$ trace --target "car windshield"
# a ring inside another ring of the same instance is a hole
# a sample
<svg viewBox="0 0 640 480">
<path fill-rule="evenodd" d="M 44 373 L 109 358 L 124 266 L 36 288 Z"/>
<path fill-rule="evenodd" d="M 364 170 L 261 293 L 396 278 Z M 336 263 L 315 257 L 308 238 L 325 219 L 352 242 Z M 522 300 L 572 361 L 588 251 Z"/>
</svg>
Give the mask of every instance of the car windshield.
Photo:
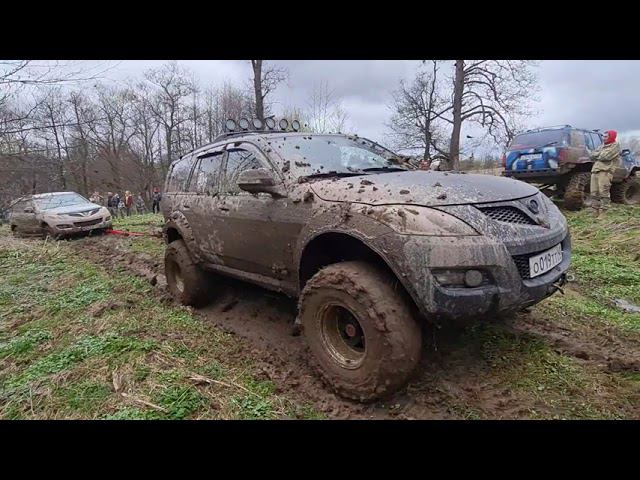
<svg viewBox="0 0 640 480">
<path fill-rule="evenodd" d="M 407 170 L 396 154 L 366 139 L 339 135 L 310 135 L 308 136 L 283 136 L 270 139 L 271 146 L 278 152 L 285 161 L 289 161 L 291 169 L 297 168 L 302 176 L 334 173 L 343 174 L 349 174 L 364 173 L 369 170 Z"/>
<path fill-rule="evenodd" d="M 47 210 L 62 207 L 86 204 L 90 203 L 87 199 L 76 193 L 64 193 L 66 194 L 48 196 L 33 199 L 40 210 Z"/>
<path fill-rule="evenodd" d="M 564 130 L 544 130 L 544 131 L 524 133 L 516 136 L 511 143 L 509 148 L 512 149 L 538 147 L 551 144 L 562 144 L 564 137 Z"/>
</svg>

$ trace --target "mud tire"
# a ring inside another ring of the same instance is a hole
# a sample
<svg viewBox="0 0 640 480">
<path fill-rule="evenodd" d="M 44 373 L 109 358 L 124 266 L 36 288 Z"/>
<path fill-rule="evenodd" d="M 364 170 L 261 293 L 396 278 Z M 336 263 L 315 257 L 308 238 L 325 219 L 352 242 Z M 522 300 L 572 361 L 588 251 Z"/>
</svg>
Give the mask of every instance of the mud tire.
<svg viewBox="0 0 640 480">
<path fill-rule="evenodd" d="M 589 192 L 590 188 L 590 172 L 575 172 L 577 173 L 572 173 L 567 183 L 564 196 L 564 205 L 567 210 L 577 211 L 583 208 L 585 199 Z"/>
<path fill-rule="evenodd" d="M 612 184 L 610 191 L 611 201 L 615 203 L 630 205 L 635 205 L 640 204 L 640 182 L 635 175 L 630 177 L 619 183 Z"/>
<path fill-rule="evenodd" d="M 172 296 L 178 301 L 184 305 L 197 307 L 205 305 L 209 299 L 209 278 L 206 273 L 194 263 L 183 240 L 175 240 L 168 245 L 165 252 L 165 271 L 167 286 Z"/>
<path fill-rule="evenodd" d="M 420 361 L 422 343 L 420 326 L 416 321 L 410 301 L 402 291 L 394 287 L 396 280 L 379 268 L 366 262 L 350 261 L 326 266 L 309 280 L 302 292 L 299 302 L 299 320 L 311 354 L 309 359 L 325 382 L 341 396 L 364 402 L 371 401 L 391 394 L 406 383 Z M 327 312 L 337 307 L 349 312 L 359 323 L 366 347 L 362 358 L 356 366 L 346 367 L 338 361 L 328 345 L 326 329 Z"/>
</svg>

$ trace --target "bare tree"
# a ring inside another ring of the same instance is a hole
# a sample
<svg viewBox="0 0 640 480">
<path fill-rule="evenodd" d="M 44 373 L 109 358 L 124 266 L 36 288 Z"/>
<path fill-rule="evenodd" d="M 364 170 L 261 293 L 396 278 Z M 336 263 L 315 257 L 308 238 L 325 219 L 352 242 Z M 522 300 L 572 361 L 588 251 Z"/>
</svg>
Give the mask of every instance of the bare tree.
<svg viewBox="0 0 640 480">
<path fill-rule="evenodd" d="M 310 130 L 316 133 L 343 132 L 347 127 L 348 116 L 343 107 L 342 103 L 342 99 L 336 96 L 335 91 L 329 88 L 328 82 L 324 81 L 314 85 L 308 105 L 308 107 L 305 113 Z"/>
<path fill-rule="evenodd" d="M 257 118 L 264 122 L 267 111 L 268 113 L 269 105 L 267 101 L 269 94 L 275 90 L 277 86 L 288 78 L 288 70 L 274 65 L 265 64 L 263 60 L 251 60 L 253 72 L 253 84 L 255 104 L 255 114 Z"/>
<path fill-rule="evenodd" d="M 487 129 L 496 142 L 507 141 L 514 136 L 519 118 L 529 113 L 530 100 L 534 97 L 537 85 L 537 77 L 531 68 L 537 64 L 533 61 L 519 60 L 479 60 L 473 61 L 455 60 L 452 100 L 450 114 L 439 117 L 451 124 L 452 128 L 449 149 L 450 168 L 458 169 L 460 152 L 460 135 L 464 121 L 472 121 Z"/>
<path fill-rule="evenodd" d="M 144 75 L 146 79 L 150 84 L 155 94 L 149 106 L 155 117 L 164 130 L 166 153 L 165 161 L 160 164 L 165 175 L 170 163 L 173 159 L 175 153 L 180 151 L 180 140 L 178 131 L 182 123 L 188 120 L 190 114 L 186 101 L 193 93 L 195 87 L 187 70 L 181 67 L 175 62 L 170 62 L 161 68 L 147 70 Z"/>
<path fill-rule="evenodd" d="M 440 60 L 430 60 L 428 71 L 418 71 L 412 83 L 408 84 L 402 81 L 399 88 L 392 93 L 393 100 L 391 121 L 388 125 L 391 131 L 392 141 L 398 149 L 420 150 L 425 161 L 430 162 L 434 151 L 442 154 L 446 154 L 445 150 L 440 146 L 444 137 L 444 132 L 439 123 L 443 122 L 438 118 L 448 110 L 449 104 L 441 95 L 439 89 L 439 78 Z"/>
</svg>

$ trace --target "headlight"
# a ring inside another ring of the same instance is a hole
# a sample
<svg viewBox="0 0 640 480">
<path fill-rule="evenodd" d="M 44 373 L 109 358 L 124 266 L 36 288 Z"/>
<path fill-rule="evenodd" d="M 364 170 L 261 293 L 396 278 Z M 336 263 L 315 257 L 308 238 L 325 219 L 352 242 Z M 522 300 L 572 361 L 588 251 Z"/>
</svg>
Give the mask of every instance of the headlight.
<svg viewBox="0 0 640 480">
<path fill-rule="evenodd" d="M 389 205 L 387 206 L 363 207 L 363 213 L 391 228 L 398 233 L 412 235 L 437 236 L 465 236 L 478 234 L 471 226 L 451 215 L 435 209 L 411 205 Z"/>
</svg>

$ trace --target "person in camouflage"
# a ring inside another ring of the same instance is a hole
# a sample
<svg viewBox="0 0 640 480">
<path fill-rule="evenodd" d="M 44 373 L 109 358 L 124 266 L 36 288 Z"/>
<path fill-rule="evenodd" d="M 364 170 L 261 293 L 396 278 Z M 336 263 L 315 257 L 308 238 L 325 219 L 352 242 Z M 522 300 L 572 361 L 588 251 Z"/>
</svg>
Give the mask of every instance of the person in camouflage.
<svg viewBox="0 0 640 480">
<path fill-rule="evenodd" d="M 610 203 L 610 193 L 611 181 L 614 169 L 621 159 L 621 150 L 617 140 L 617 132 L 612 130 L 604 132 L 604 143 L 591 154 L 591 158 L 594 162 L 591 172 L 591 181 L 590 188 L 592 199 L 592 207 L 595 217 L 599 217 L 600 213 L 608 208 Z"/>
</svg>

